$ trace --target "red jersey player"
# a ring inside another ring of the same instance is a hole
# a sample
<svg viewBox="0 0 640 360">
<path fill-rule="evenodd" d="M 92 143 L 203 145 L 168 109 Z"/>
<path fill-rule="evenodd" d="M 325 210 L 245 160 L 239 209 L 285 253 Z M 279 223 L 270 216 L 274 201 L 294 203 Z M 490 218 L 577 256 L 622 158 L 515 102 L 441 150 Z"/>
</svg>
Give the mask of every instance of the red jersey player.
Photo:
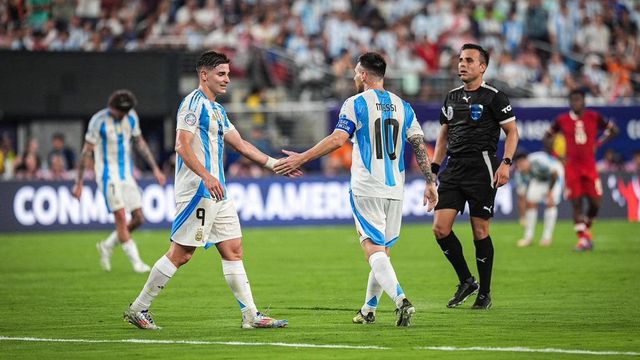
<svg viewBox="0 0 640 360">
<path fill-rule="evenodd" d="M 585 93 L 579 90 L 573 90 L 569 96 L 569 103 L 571 112 L 560 114 L 547 132 L 546 136 L 551 139 L 557 132 L 563 132 L 566 142 L 566 153 L 565 172 L 567 197 L 572 202 L 573 216 L 578 242 L 574 249 L 578 251 L 587 251 L 593 249 L 592 236 L 590 230 L 593 220 L 597 215 L 600 206 L 602 191 L 601 183 L 596 168 L 595 154 L 598 147 L 618 134 L 619 130 L 613 123 L 608 121 L 598 112 L 591 110 L 585 109 Z M 585 213 L 582 209 L 585 197 L 588 205 Z M 602 134 L 598 139 L 598 133 L 603 130 Z"/>
</svg>

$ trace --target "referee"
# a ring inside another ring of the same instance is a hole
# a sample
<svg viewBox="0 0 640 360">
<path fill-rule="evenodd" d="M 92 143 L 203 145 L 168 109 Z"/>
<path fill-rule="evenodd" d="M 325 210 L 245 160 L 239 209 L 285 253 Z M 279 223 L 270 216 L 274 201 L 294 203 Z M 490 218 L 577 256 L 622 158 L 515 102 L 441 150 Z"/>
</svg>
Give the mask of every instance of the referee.
<svg viewBox="0 0 640 360">
<path fill-rule="evenodd" d="M 447 308 L 459 307 L 469 296 L 479 291 L 472 309 L 489 309 L 492 305 L 490 291 L 494 250 L 489 231 L 490 219 L 493 215 L 496 189 L 509 181 L 509 168 L 519 139 L 514 115 L 508 97 L 502 92 L 484 82 L 483 77 L 489 63 L 489 54 L 481 46 L 474 44 L 464 44 L 459 52 L 458 75 L 464 85 L 450 91 L 445 99 L 440 116 L 441 128 L 437 140 L 432 169 L 433 174 L 437 174 L 446 154 L 448 158 L 447 166 L 439 176 L 439 202 L 435 209 L 433 229 L 437 242 L 455 270 L 460 283 L 452 299 L 448 301 Z M 463 210 L 468 202 L 476 254 L 476 261 L 479 277 L 479 284 L 472 275 L 463 254 L 461 243 L 452 230 L 456 215 Z M 506 135 L 504 157 L 497 159 L 496 153 L 501 127 Z"/>
</svg>

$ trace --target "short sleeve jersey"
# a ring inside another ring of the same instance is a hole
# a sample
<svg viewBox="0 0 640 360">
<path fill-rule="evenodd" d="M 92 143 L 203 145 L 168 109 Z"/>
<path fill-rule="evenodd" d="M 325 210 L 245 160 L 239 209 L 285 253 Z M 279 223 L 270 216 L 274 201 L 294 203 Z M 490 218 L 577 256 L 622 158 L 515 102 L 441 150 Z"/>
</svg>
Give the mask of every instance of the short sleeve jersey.
<svg viewBox="0 0 640 360">
<path fill-rule="evenodd" d="M 404 151 L 407 138 L 417 135 L 424 136 L 422 129 L 416 118 L 414 111 L 408 103 L 389 91 L 370 89 L 345 100 L 340 112 L 336 130 L 348 132 L 353 143 L 351 175 L 351 190 L 354 195 L 372 197 L 403 200 L 405 174 Z"/>
<path fill-rule="evenodd" d="M 477 90 L 471 91 L 465 91 L 463 86 L 453 89 L 448 94 L 441 109 L 440 123 L 449 125 L 448 138 L 448 155 L 456 155 L 480 153 L 486 151 L 492 154 L 496 152 L 500 133 L 500 126 L 516 119 L 507 95 L 497 89 L 483 82 Z"/>
<path fill-rule="evenodd" d="M 235 129 L 233 125 L 229 120 L 225 110 L 220 104 L 210 101 L 201 90 L 196 89 L 184 98 L 178 109 L 177 118 L 177 130 L 184 130 L 194 134 L 191 146 L 197 158 L 207 170 L 211 174 L 218 179 L 226 190 L 223 161 L 224 139 L 225 134 Z M 176 160 L 175 181 L 174 188 L 176 202 L 190 201 L 195 197 L 213 198 L 200 177 L 185 165 L 181 157 L 177 155 Z"/>
<path fill-rule="evenodd" d="M 567 166 L 584 166 L 595 167 L 596 163 L 594 149 L 596 148 L 597 138 L 599 131 L 605 129 L 608 123 L 600 113 L 591 110 L 585 109 L 581 116 L 571 112 L 560 114 L 552 125 L 551 130 L 555 132 L 562 132 L 566 141 L 566 152 Z"/>
<path fill-rule="evenodd" d="M 94 151 L 95 173 L 98 184 L 102 189 L 106 189 L 107 182 L 116 182 L 135 181 L 133 175 L 133 166 L 131 143 L 132 138 L 141 135 L 139 120 L 137 113 L 132 109 L 121 119 L 116 119 L 110 112 L 108 107 L 94 114 L 89 123 L 85 137 L 85 141 L 94 145 Z"/>
</svg>

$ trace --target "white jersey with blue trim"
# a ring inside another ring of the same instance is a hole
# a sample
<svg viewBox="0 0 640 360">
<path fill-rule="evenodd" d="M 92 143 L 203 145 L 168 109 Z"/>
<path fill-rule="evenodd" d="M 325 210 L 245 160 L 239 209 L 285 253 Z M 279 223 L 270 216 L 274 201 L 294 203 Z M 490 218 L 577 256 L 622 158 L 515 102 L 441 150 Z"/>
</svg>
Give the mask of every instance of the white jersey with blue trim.
<svg viewBox="0 0 640 360">
<path fill-rule="evenodd" d="M 393 93 L 383 90 L 377 90 L 369 89 L 346 100 L 341 109 L 336 130 L 346 131 L 351 137 L 353 144 L 351 175 L 351 190 L 353 195 L 403 200 L 404 186 L 405 173 L 404 154 L 406 139 L 415 135 L 424 136 L 422 129 L 416 118 L 414 111 L 408 103 Z"/>
<path fill-rule="evenodd" d="M 177 130 L 184 130 L 195 134 L 191 146 L 197 158 L 211 175 L 218 179 L 226 191 L 223 161 L 224 135 L 228 132 L 235 129 L 234 125 L 230 122 L 224 109 L 220 104 L 210 101 L 201 90 L 196 89 L 184 98 L 178 110 L 177 117 Z M 176 202 L 190 201 L 196 196 L 208 198 L 212 197 L 201 178 L 184 164 L 182 158 L 177 154 L 176 161 L 175 182 L 174 186 Z"/>
<path fill-rule="evenodd" d="M 529 174 L 531 178 L 541 181 L 550 181 L 553 173 L 557 173 L 558 179 L 557 181 L 561 181 L 564 177 L 564 168 L 560 161 L 543 151 L 530 153 L 527 157 L 530 163 L 530 169 Z"/>
<path fill-rule="evenodd" d="M 141 135 L 138 115 L 133 109 L 121 119 L 117 120 L 110 113 L 108 107 L 94 114 L 89 123 L 85 138 L 86 141 L 94 145 L 95 178 L 98 184 L 102 189 L 106 188 L 107 183 L 112 182 L 120 182 L 135 181 L 133 177 L 133 164 L 131 148 L 131 139 Z"/>
</svg>

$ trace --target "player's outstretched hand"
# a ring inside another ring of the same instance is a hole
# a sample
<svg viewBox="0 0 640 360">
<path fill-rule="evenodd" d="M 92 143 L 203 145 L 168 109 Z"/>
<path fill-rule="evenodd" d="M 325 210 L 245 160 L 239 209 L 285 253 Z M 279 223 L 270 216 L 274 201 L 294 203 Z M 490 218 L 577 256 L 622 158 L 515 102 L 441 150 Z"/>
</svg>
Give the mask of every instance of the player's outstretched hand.
<svg viewBox="0 0 640 360">
<path fill-rule="evenodd" d="M 438 202 L 438 196 L 437 189 L 434 183 L 431 183 L 426 185 L 424 193 L 423 204 L 425 206 L 427 206 L 427 212 L 429 212 L 433 211 Z"/>
<path fill-rule="evenodd" d="M 296 170 L 302 172 L 298 169 L 303 165 L 304 162 L 300 153 L 287 150 L 281 150 L 285 154 L 289 157 L 279 159 L 277 163 L 274 167 L 274 172 L 278 174 L 285 175 L 293 174 Z"/>
</svg>

